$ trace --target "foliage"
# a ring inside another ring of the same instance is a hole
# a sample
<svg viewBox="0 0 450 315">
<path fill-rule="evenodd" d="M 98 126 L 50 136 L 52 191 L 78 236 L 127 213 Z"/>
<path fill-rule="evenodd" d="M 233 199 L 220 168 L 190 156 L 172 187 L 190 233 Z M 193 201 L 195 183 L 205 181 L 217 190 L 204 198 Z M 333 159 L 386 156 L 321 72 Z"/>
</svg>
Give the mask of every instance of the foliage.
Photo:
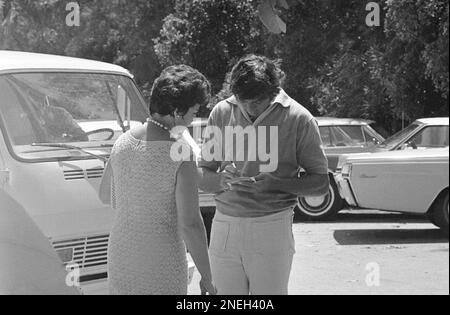
<svg viewBox="0 0 450 315">
<path fill-rule="evenodd" d="M 383 123 L 390 131 L 399 130 L 402 117 L 408 122 L 424 116 L 448 116 L 449 73 L 449 0 L 389 0 L 377 1 L 382 7 L 382 27 L 368 27 L 365 22 L 367 2 L 358 0 L 286 0 L 291 8 L 283 9 L 285 0 L 95 0 L 79 0 L 81 11 L 81 27 L 68 27 L 65 23 L 67 0 L 3 0 L 0 9 L 0 48 L 70 55 L 120 64 L 133 72 L 144 94 L 148 95 L 152 82 L 164 67 L 177 63 L 186 63 L 200 70 L 212 81 L 214 95 L 213 104 L 228 96 L 226 77 L 233 63 L 247 53 L 259 53 L 281 60 L 287 76 L 285 87 L 288 93 L 315 114 L 373 119 Z M 272 12 L 287 24 L 287 34 L 273 35 L 264 28 L 258 16 L 258 8 L 262 1 L 278 4 Z"/>
<path fill-rule="evenodd" d="M 336 116 L 363 117 L 383 122 L 386 128 L 393 132 L 401 128 L 400 120 L 404 119 L 407 123 L 420 117 L 448 116 L 448 1 L 433 1 L 411 0 L 406 1 L 390 0 L 384 4 L 383 9 L 385 13 L 384 28 L 369 29 L 362 23 L 354 24 L 347 22 L 341 24 L 340 37 L 336 51 L 310 80 L 313 93 L 311 100 L 322 114 Z M 355 7 L 351 12 L 363 9 Z M 352 17 L 351 21 L 359 21 Z"/>
<path fill-rule="evenodd" d="M 6 0 L 2 26 L 0 30 L 0 49 L 11 49 L 46 53 L 61 54 L 99 60 L 119 64 L 131 70 L 135 75 L 136 79 L 141 86 L 153 82 L 161 68 L 153 49 L 153 39 L 158 35 L 162 25 L 163 18 L 173 10 L 174 0 L 136 0 L 132 1 L 120 0 L 79 0 L 81 15 L 81 27 L 68 27 L 65 22 L 67 14 L 66 7 L 68 1 L 60 0 Z"/>
<path fill-rule="evenodd" d="M 211 80 L 214 92 L 217 93 L 222 87 L 226 73 L 229 69 L 230 63 L 248 53 L 253 52 L 258 43 L 261 39 L 260 34 L 261 26 L 258 20 L 253 0 L 177 0 L 174 13 L 165 18 L 163 27 L 159 38 L 155 40 L 155 50 L 163 66 L 176 63 L 186 63 L 200 70 Z"/>
</svg>

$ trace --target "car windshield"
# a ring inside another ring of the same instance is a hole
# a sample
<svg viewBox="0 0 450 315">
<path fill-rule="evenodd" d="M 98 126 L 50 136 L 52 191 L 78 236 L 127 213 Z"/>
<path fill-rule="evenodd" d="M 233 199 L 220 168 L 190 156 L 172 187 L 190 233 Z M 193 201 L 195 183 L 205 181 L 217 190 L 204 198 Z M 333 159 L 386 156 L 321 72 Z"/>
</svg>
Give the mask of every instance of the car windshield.
<svg viewBox="0 0 450 315">
<path fill-rule="evenodd" d="M 417 129 L 421 127 L 421 125 L 419 124 L 413 124 L 392 136 L 379 145 L 379 147 L 385 148 L 389 150 L 394 148 L 395 147 L 403 141 L 412 133 Z"/>
<path fill-rule="evenodd" d="M 133 81 L 129 78 L 121 75 L 87 73 L 63 73 L 25 73 L 4 75 L 0 75 L 0 122 L 4 135 L 16 155 L 24 159 L 65 159 L 84 158 L 89 156 L 84 152 L 73 148 L 78 147 L 100 155 L 109 153 L 110 148 L 118 137 L 134 125 L 141 124 L 148 116 L 146 106 Z"/>
</svg>

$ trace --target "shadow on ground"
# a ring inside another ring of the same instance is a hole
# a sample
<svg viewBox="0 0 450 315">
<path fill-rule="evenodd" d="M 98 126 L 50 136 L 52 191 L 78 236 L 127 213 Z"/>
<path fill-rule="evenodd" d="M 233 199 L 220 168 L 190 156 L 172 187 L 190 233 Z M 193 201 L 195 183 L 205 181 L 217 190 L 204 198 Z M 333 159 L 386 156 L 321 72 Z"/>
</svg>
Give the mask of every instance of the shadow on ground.
<svg viewBox="0 0 450 315">
<path fill-rule="evenodd" d="M 449 239 L 442 230 L 437 228 L 435 229 L 378 229 L 356 230 L 336 230 L 334 233 L 335 240 L 341 245 L 372 245 L 419 244 L 448 243 Z"/>
<path fill-rule="evenodd" d="M 302 216 L 296 210 L 294 218 L 294 223 L 314 224 L 333 223 L 339 224 L 342 223 L 396 223 L 400 224 L 411 223 L 429 223 L 428 217 L 421 215 L 413 215 L 398 213 L 384 212 L 368 210 L 347 210 L 340 213 L 335 217 L 331 219 L 326 220 L 316 221 L 306 218 Z"/>
</svg>

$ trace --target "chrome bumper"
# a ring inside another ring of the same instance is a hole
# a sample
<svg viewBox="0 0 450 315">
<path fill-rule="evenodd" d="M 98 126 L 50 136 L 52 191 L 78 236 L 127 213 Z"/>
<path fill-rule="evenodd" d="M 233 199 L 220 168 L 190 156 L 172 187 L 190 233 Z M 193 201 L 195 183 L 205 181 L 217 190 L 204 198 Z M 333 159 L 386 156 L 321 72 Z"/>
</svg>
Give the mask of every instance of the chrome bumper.
<svg viewBox="0 0 450 315">
<path fill-rule="evenodd" d="M 335 173 L 335 180 L 337 184 L 339 191 L 340 195 L 350 206 L 357 207 L 358 205 L 349 181 L 348 177 L 344 177 L 341 173 L 337 173 L 336 175 Z"/>
</svg>

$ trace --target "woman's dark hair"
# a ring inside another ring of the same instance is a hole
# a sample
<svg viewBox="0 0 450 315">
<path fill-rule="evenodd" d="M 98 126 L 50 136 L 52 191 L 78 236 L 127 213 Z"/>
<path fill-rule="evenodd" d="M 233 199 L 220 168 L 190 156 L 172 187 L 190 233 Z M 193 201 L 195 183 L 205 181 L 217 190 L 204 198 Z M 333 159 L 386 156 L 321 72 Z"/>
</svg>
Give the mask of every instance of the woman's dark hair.
<svg viewBox="0 0 450 315">
<path fill-rule="evenodd" d="M 177 111 L 181 115 L 185 115 L 189 109 L 198 104 L 202 105 L 206 105 L 209 101 L 211 97 L 211 85 L 204 75 L 198 71 L 186 65 L 177 65 L 166 68 L 155 81 L 151 92 L 149 109 L 151 114 L 172 115 Z"/>
<path fill-rule="evenodd" d="M 232 93 L 240 99 L 245 100 L 273 99 L 279 92 L 283 83 L 285 76 L 279 65 L 279 61 L 273 61 L 266 57 L 257 55 L 249 55 L 239 60 L 232 70 L 230 80 L 230 89 Z"/>
</svg>

